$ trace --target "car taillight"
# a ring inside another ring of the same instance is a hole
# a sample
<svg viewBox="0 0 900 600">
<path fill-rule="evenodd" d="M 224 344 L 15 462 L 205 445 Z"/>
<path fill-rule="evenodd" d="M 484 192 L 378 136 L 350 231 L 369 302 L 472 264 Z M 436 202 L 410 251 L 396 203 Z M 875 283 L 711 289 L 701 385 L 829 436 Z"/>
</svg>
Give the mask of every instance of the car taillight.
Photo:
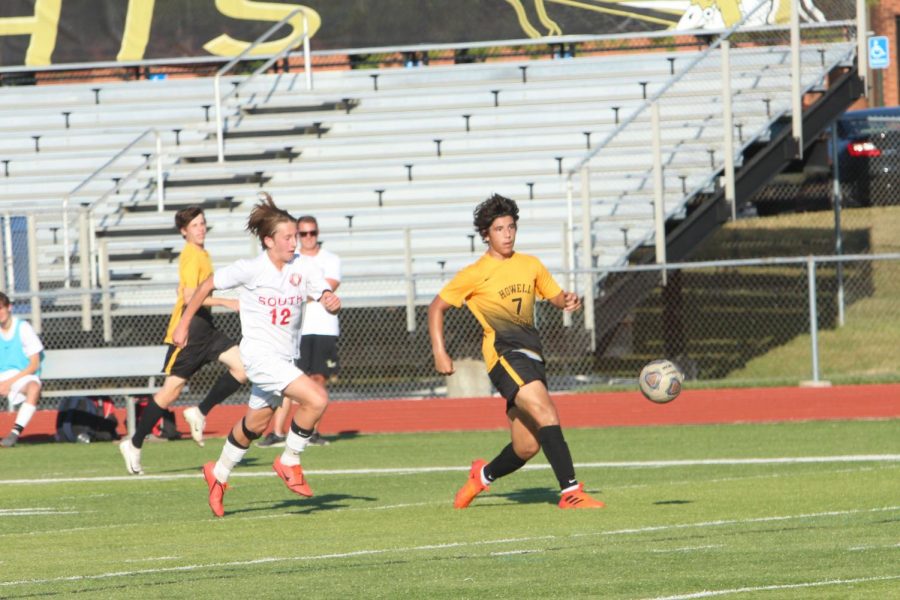
<svg viewBox="0 0 900 600">
<path fill-rule="evenodd" d="M 847 147 L 848 154 L 852 157 L 879 157 L 881 153 L 880 149 L 873 143 L 869 141 L 857 141 L 853 142 L 850 142 Z"/>
</svg>

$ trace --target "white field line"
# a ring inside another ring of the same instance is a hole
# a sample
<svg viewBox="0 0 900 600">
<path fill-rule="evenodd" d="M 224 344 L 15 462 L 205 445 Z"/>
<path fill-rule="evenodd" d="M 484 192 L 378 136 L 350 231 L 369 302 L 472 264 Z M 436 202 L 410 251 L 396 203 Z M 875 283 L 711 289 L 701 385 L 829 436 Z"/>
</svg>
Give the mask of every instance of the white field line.
<svg viewBox="0 0 900 600">
<path fill-rule="evenodd" d="M 633 461 L 576 463 L 576 469 L 607 468 L 651 468 L 713 466 L 761 465 L 780 464 L 812 464 L 878 462 L 900 462 L 900 454 L 874 454 L 872 455 L 849 455 L 794 457 L 700 459 L 651 461 Z M 0 480 L 0 485 L 27 485 L 73 483 L 85 483 L 131 481 L 167 481 L 197 478 L 201 476 L 198 469 L 197 473 L 172 474 L 168 475 L 65 477 Z M 307 475 L 417 475 L 425 473 L 436 473 L 468 471 L 470 466 L 438 466 L 436 467 L 409 467 L 303 470 Z M 248 477 L 277 477 L 271 470 L 257 471 L 245 471 L 238 469 L 230 476 L 235 478 Z M 525 465 L 524 470 L 546 470 L 551 468 L 548 464 Z"/>
<path fill-rule="evenodd" d="M 110 572 L 88 575 L 77 575 L 38 579 L 28 579 L 0 581 L 0 587 L 41 585 L 53 583 L 96 580 L 177 572 L 186 572 L 222 568 L 230 568 L 284 562 L 298 562 L 321 561 L 391 554 L 405 554 L 508 544 L 517 544 L 600 536 L 651 533 L 667 530 L 714 527 L 725 525 L 739 525 L 765 522 L 840 516 L 900 510 L 900 506 L 767 517 L 748 519 L 702 522 L 575 534 L 560 536 L 553 535 L 461 542 L 444 543 L 395 548 L 373 548 L 340 553 L 277 557 L 264 557 L 248 560 L 188 565 Z M 900 579 L 900 574 L 846 581 L 847 583 L 896 579 Z M 839 582 L 830 580 L 826 582 L 816 582 L 808 584 L 794 584 L 800 586 L 833 585 Z M 739 593 L 744 589 L 715 592 L 701 592 L 710 595 L 722 595 L 726 593 Z M 705 596 L 670 596 L 668 600 Z M 534 552 L 541 552 L 544 548 L 535 548 Z"/>
<path fill-rule="evenodd" d="M 0 509 L 0 518 L 23 516 L 50 515 L 65 515 L 78 514 L 78 511 L 62 510 L 56 508 L 36 507 L 19 507 L 21 508 L 5 509 Z"/>
<path fill-rule="evenodd" d="M 665 549 L 654 549 L 650 552 L 663 554 L 665 553 L 686 552 L 691 552 L 699 550 L 703 550 L 723 547 L 723 544 L 717 544 L 713 545 L 692 546 L 675 548 Z"/>
<path fill-rule="evenodd" d="M 847 579 L 838 579 L 789 584 L 759 586 L 718 590 L 706 590 L 699 592 L 677 595 L 655 597 L 648 600 L 686 600 L 755 592 L 810 588 L 841 585 L 849 585 L 862 583 L 895 580 L 900 579 L 900 575 L 881 576 Z"/>
<path fill-rule="evenodd" d="M 33 516 L 56 515 L 67 515 L 80 514 L 76 511 L 30 511 L 28 509 L 12 512 L 8 512 L 0 514 L 0 518 L 16 517 L 23 516 Z"/>
<path fill-rule="evenodd" d="M 896 548 L 900 549 L 900 543 L 895 544 L 879 545 L 874 545 L 856 546 L 848 548 L 849 551 L 857 551 L 874 550 L 878 550 L 890 548 Z"/>
<path fill-rule="evenodd" d="M 149 562 L 175 560 L 182 558 L 178 556 L 163 556 L 159 557 L 152 557 L 133 559 L 126 559 L 122 562 L 128 563 Z"/>
</svg>

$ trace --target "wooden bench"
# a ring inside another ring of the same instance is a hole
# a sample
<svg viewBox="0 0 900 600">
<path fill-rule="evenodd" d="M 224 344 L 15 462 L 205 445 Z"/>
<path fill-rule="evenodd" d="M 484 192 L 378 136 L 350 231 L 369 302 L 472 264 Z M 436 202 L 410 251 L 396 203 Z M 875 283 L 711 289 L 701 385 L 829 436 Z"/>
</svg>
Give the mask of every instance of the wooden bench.
<svg viewBox="0 0 900 600">
<path fill-rule="evenodd" d="M 108 397 L 114 400 L 125 399 L 127 426 L 129 434 L 133 434 L 136 424 L 135 402 L 138 397 L 152 395 L 159 389 L 165 376 L 162 372 L 162 366 L 168 346 L 113 347 L 54 350 L 46 350 L 40 377 L 45 387 L 41 394 L 42 398 L 59 398 L 73 396 Z M 68 381 L 61 387 L 53 384 L 57 381 Z"/>
</svg>

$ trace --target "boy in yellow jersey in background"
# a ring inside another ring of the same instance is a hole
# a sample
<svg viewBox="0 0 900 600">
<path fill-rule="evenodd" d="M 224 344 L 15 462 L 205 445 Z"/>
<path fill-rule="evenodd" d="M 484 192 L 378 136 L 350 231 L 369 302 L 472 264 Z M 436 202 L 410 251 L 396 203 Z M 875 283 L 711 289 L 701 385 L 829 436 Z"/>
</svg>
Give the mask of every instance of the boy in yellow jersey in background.
<svg viewBox="0 0 900 600">
<path fill-rule="evenodd" d="M 207 297 L 191 324 L 189 344 L 182 349 L 174 345 L 172 335 L 185 307 L 201 283 L 213 274 L 212 262 L 204 246 L 208 226 L 202 208 L 194 206 L 177 211 L 174 223 L 186 241 L 179 258 L 179 282 L 178 295 L 166 333 L 165 342 L 169 346 L 163 368 L 166 377 L 162 386 L 142 413 L 132 438 L 124 440 L 119 446 L 129 474 L 142 474 L 141 455 L 142 443 L 169 406 L 177 400 L 189 378 L 204 365 L 217 360 L 229 368 L 216 381 L 199 406 L 186 409 L 183 414 L 195 441 L 202 446 L 205 417 L 213 407 L 239 389 L 247 380 L 237 343 L 215 328 L 210 310 L 211 306 L 223 306 L 238 311 L 238 300 Z"/>
<path fill-rule="evenodd" d="M 519 208 L 513 200 L 495 194 L 474 210 L 474 227 L 489 248 L 479 260 L 458 272 L 433 300 L 428 310 L 428 322 L 436 370 L 446 376 L 454 372 L 453 362 L 446 350 L 443 333 L 444 313 L 452 307 L 460 307 L 464 302 L 484 329 L 483 354 L 491 381 L 506 400 L 506 413 L 509 421 L 511 441 L 490 463 L 480 459 L 474 461 L 467 481 L 457 493 L 454 502 L 455 508 L 466 508 L 478 494 L 489 489 L 492 482 L 519 469 L 542 449 L 556 476 L 561 490 L 559 507 L 565 509 L 602 508 L 604 504 L 588 495 L 575 477 L 573 461 L 561 430 L 557 410 L 547 390 L 544 359 L 540 337 L 534 326 L 534 307 L 536 294 L 565 311 L 575 311 L 582 305 L 576 294 L 562 290 L 538 258 L 514 252 Z"/>
</svg>

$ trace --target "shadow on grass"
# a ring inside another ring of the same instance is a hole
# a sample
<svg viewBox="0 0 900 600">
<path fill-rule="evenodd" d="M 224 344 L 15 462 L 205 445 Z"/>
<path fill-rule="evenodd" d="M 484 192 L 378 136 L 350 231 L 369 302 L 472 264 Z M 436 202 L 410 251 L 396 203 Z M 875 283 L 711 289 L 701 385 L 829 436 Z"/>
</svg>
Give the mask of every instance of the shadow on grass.
<svg viewBox="0 0 900 600">
<path fill-rule="evenodd" d="M 261 501 L 253 502 L 248 506 L 234 510 L 225 509 L 228 514 L 252 513 L 262 511 L 285 511 L 289 515 L 300 515 L 335 509 L 347 508 L 353 501 L 375 502 L 379 499 L 374 497 L 358 496 L 346 494 L 326 494 L 305 498 L 297 496 L 277 501 Z"/>
<path fill-rule="evenodd" d="M 539 487 L 535 488 L 530 488 L 520 489 L 501 494 L 497 493 L 490 493 L 488 497 L 502 498 L 518 504 L 557 504 L 559 500 L 559 495 L 552 490 L 544 487 Z"/>
</svg>

